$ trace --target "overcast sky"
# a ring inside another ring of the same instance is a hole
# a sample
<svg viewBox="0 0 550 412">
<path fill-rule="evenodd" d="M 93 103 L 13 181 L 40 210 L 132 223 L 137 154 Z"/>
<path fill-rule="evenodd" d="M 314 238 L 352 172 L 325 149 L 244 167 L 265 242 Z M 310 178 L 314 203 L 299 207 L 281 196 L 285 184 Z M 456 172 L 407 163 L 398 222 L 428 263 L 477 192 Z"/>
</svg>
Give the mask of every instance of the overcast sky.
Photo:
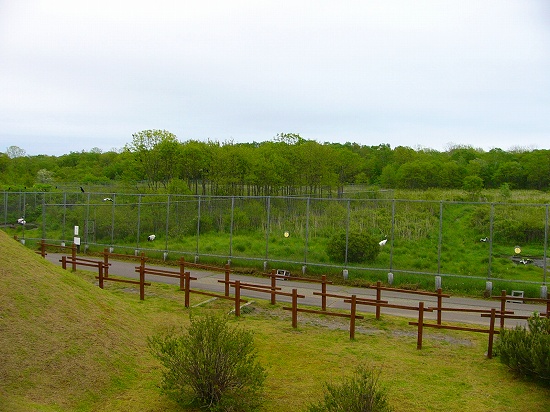
<svg viewBox="0 0 550 412">
<path fill-rule="evenodd" d="M 363 145 L 407 146 L 445 151 L 450 144 L 509 150 L 516 147 L 550 149 L 550 0 L 447 0 L 273 1 L 251 0 L 60 1 L 0 0 L 0 152 L 15 144 L 30 154 L 62 155 L 75 151 L 120 149 L 132 141 L 132 134 L 147 129 L 167 129 L 181 140 L 260 142 L 273 139 L 278 133 L 299 133 L 303 138 L 324 142 L 353 142 Z"/>
</svg>

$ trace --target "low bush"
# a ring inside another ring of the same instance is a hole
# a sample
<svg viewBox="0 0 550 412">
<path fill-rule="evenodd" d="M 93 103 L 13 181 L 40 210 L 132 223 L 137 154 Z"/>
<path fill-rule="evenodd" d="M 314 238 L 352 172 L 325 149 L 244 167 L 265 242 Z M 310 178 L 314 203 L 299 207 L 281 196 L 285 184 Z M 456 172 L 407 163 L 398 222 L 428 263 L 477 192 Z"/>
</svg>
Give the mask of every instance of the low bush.
<svg viewBox="0 0 550 412">
<path fill-rule="evenodd" d="M 550 318 L 541 318 L 539 314 L 535 313 L 528 321 L 528 327 L 519 326 L 510 330 L 502 330 L 495 344 L 495 355 L 499 357 L 501 362 L 505 364 L 518 374 L 531 377 L 550 385 Z"/>
<path fill-rule="evenodd" d="M 349 234 L 341 233 L 334 235 L 329 241 L 327 247 L 327 254 L 334 262 L 344 263 L 346 259 L 346 235 L 347 237 L 347 263 L 353 263 L 374 262 L 376 259 L 380 251 L 380 247 L 377 241 L 372 237 L 365 233 L 350 232 Z"/>
<path fill-rule="evenodd" d="M 306 412 L 391 412 L 393 410 L 389 404 L 385 390 L 379 386 L 379 378 L 380 372 L 368 366 L 362 365 L 356 368 L 353 376 L 345 380 L 340 384 L 326 384 L 326 392 L 323 400 L 317 404 L 310 405 Z"/>
<path fill-rule="evenodd" d="M 258 407 L 261 403 L 263 385 L 266 375 L 264 368 L 257 362 L 252 333 L 245 330 L 229 327 L 227 317 L 209 315 L 199 319 L 192 319 L 187 333 L 178 334 L 173 331 L 156 335 L 148 339 L 149 348 L 154 356 L 159 359 L 165 368 L 163 375 L 163 389 L 180 402 L 188 400 L 204 409 L 212 411 L 251 411 Z"/>
</svg>

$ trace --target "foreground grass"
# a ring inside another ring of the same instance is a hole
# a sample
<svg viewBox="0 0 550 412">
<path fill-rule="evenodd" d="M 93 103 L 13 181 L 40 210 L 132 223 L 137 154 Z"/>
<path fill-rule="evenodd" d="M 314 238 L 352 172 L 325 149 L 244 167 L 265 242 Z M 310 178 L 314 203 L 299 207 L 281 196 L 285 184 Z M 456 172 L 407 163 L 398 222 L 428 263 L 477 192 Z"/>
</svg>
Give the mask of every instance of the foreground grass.
<svg viewBox="0 0 550 412">
<path fill-rule="evenodd" d="M 300 315 L 298 329 L 292 329 L 288 311 L 282 311 L 279 305 L 274 308 L 267 303 L 257 301 L 251 305 L 252 312 L 230 321 L 254 332 L 260 360 L 269 373 L 266 383 L 266 398 L 262 411 L 303 411 L 309 403 L 320 399 L 325 382 L 337 383 L 345 376 L 349 376 L 357 363 L 366 363 L 382 369 L 381 380 L 396 411 L 539 411 L 550 410 L 547 404 L 550 391 L 535 384 L 517 379 L 497 360 L 489 360 L 485 358 L 486 337 L 467 333 L 427 333 L 422 351 L 416 350 L 416 331 L 404 320 L 392 318 L 379 321 L 368 319 L 359 322 L 355 340 L 349 340 L 348 322 L 324 316 Z M 178 410 L 159 390 L 160 372 L 158 365 L 147 354 L 142 353 L 138 377 L 94 410 L 146 411 Z M 158 289 L 170 294 L 176 294 L 168 287 L 157 286 L 157 298 L 147 296 L 150 305 L 158 310 L 157 314 L 150 313 L 151 321 L 161 324 L 160 329 L 174 325 L 188 325 L 189 313 L 182 311 L 179 303 L 174 302 L 174 308 L 165 305 Z M 233 305 L 223 302 L 216 302 L 191 310 L 196 317 L 209 310 L 229 312 Z M 139 305 L 134 294 L 130 306 Z"/>
<path fill-rule="evenodd" d="M 145 301 L 139 301 L 138 291 L 129 285 L 109 283 L 104 291 L 95 286 L 96 280 L 90 272 L 68 272 L 52 265 L 0 233 L 2 288 L 0 292 L 0 344 L 3 349 L 0 371 L 0 411 L 150 411 L 183 410 L 160 392 L 161 366 L 148 352 L 146 342 L 148 336 L 172 327 L 187 327 L 190 316 L 199 316 L 211 311 L 229 313 L 232 303 L 192 294 L 190 310 L 183 307 L 183 294 L 170 285 L 155 284 L 147 288 Z M 231 322 L 253 331 L 261 363 L 267 369 L 266 398 L 262 411 L 303 411 L 308 404 L 321 398 L 325 382 L 337 383 L 350 374 L 357 363 L 366 363 L 382 369 L 381 382 L 388 390 L 388 396 L 396 411 L 549 411 L 550 389 L 514 377 L 498 360 L 485 359 L 486 336 L 461 332 L 426 332 L 422 351 L 416 350 L 416 330 L 405 320 L 386 316 L 379 322 L 368 315 L 357 323 L 356 340 L 350 341 L 347 321 L 325 316 L 300 315 L 297 329 L 291 328 L 290 313 L 263 301 L 255 301 L 241 318 L 231 317 Z"/>
</svg>

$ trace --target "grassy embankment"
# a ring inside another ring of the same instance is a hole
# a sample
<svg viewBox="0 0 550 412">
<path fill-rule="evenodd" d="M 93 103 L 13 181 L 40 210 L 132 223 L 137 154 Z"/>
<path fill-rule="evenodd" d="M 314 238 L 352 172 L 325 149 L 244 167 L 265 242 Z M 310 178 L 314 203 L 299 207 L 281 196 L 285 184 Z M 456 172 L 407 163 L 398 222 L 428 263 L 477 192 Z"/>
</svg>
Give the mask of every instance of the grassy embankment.
<svg viewBox="0 0 550 412">
<path fill-rule="evenodd" d="M 99 289 L 91 272 L 70 272 L 53 265 L 0 232 L 0 346 L 3 352 L 0 367 L 0 410 L 13 412 L 24 411 L 148 411 L 180 410 L 158 388 L 161 374 L 159 365 L 147 351 L 146 337 L 168 327 L 188 325 L 190 311 L 198 317 L 208 311 L 229 312 L 231 303 L 216 301 L 188 310 L 183 307 L 183 295 L 172 286 L 156 284 L 148 288 L 145 301 L 140 301 L 135 289 L 123 284 L 110 283 L 105 290 Z M 381 380 L 396 411 L 549 411 L 550 389 L 514 377 L 497 359 L 485 359 L 486 336 L 461 332 L 427 332 L 422 351 L 416 350 L 416 331 L 403 320 L 386 316 L 378 322 L 369 315 L 357 324 L 356 340 L 350 341 L 347 322 L 336 318 L 300 315 L 298 329 L 292 329 L 288 312 L 257 300 L 251 312 L 231 322 L 253 331 L 261 362 L 267 368 L 266 399 L 262 411 L 303 411 L 308 402 L 320 399 L 324 382 L 337 382 L 358 363 L 366 362 L 382 369 Z M 207 299 L 203 296 L 192 295 L 192 306 Z"/>
</svg>

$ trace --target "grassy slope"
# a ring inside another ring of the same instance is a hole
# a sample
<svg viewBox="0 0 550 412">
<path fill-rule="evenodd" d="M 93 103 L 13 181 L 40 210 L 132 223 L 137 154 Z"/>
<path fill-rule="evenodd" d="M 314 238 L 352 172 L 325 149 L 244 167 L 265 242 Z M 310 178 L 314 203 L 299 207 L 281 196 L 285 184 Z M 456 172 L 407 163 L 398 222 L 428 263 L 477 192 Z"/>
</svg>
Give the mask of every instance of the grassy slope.
<svg viewBox="0 0 550 412">
<path fill-rule="evenodd" d="M 190 311 L 182 308 L 183 296 L 168 285 L 154 285 L 148 288 L 145 301 L 140 302 L 135 290 L 124 285 L 112 283 L 103 291 L 93 285 L 93 275 L 85 272 L 70 273 L 52 265 L 0 232 L 0 343 L 2 350 L 0 369 L 0 411 L 163 411 L 180 409 L 159 392 L 160 372 L 158 364 L 147 352 L 146 336 L 171 325 L 187 325 Z M 320 399 L 324 381 L 337 382 L 359 362 L 367 362 L 382 369 L 381 380 L 396 411 L 549 411 L 550 390 L 515 378 L 498 361 L 485 359 L 486 336 L 461 332 L 441 332 L 425 331 L 424 348 L 416 351 L 416 333 L 405 320 L 386 318 L 377 322 L 371 315 L 357 324 L 356 340 L 350 342 L 347 321 L 336 318 L 299 315 L 299 329 L 291 329 L 289 313 L 264 302 L 255 302 L 253 312 L 231 321 L 254 332 L 261 362 L 268 370 L 265 405 L 262 411 L 302 411 L 309 402 Z M 228 311 L 232 305 L 225 301 L 215 301 L 203 307 L 191 310 L 198 315 L 207 310 Z M 204 296 L 192 295 L 192 304 L 205 300 Z"/>
<path fill-rule="evenodd" d="M 4 410 L 74 410 L 93 401 L 106 389 L 113 386 L 113 378 L 131 373 L 133 362 L 129 354 L 134 344 L 135 333 L 128 313 L 113 296 L 107 296 L 88 282 L 47 262 L 20 244 L 8 238 L 5 233 L 0 232 L 0 275 L 2 287 L 0 291 L 0 346 L 2 350 L 2 361 L 0 365 L 0 407 Z"/>
</svg>

